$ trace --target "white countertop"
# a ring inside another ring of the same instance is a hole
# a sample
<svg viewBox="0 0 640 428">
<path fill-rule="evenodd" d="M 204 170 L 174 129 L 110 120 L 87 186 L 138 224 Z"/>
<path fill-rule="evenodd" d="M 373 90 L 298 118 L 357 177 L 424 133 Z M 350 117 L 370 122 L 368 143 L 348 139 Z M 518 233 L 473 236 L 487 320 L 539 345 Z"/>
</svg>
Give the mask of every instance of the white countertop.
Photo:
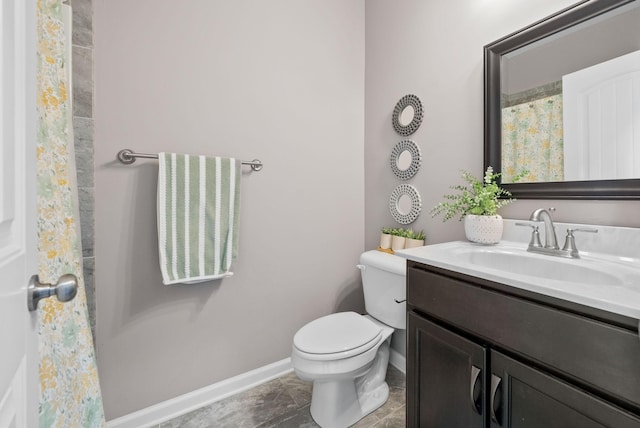
<svg viewBox="0 0 640 428">
<path fill-rule="evenodd" d="M 504 284 L 521 289 L 599 309 L 640 320 L 640 259 L 619 254 L 615 255 L 581 251 L 581 259 L 569 259 L 526 252 L 528 240 L 526 233 L 523 242 L 503 241 L 496 245 L 489 246 L 460 241 L 431 245 L 398 251 L 397 255 L 410 260 L 480 278 Z M 522 274 L 518 267 L 510 266 L 505 270 L 491 266 L 492 257 L 497 260 L 501 257 L 508 261 L 514 256 L 517 260 L 526 262 L 522 269 L 530 271 Z M 637 253 L 640 240 L 631 239 L 634 246 L 633 251 Z M 554 269 L 564 274 L 564 280 L 556 279 Z M 539 266 L 552 266 L 549 270 L 542 268 L 539 274 L 533 272 Z M 562 244 L 564 235 L 558 234 L 559 243 Z M 486 260 L 488 264 L 478 263 L 477 259 Z M 624 240 L 630 241 L 627 232 Z M 640 237 L 635 231 L 634 238 Z M 476 257 L 480 252 L 482 257 Z"/>
</svg>

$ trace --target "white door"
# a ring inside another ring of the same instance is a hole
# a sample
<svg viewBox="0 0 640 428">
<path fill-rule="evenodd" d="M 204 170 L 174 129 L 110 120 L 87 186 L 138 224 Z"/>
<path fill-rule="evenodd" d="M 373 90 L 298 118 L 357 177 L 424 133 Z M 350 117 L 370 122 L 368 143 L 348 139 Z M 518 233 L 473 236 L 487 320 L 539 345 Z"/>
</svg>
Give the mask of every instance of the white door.
<svg viewBox="0 0 640 428">
<path fill-rule="evenodd" d="M 563 103 L 565 180 L 574 180 L 623 179 L 640 177 L 640 51 L 636 51 L 567 75 L 563 76 Z"/>
<path fill-rule="evenodd" d="M 29 312 L 27 308 L 27 287 L 29 278 L 37 270 L 36 249 L 36 112 L 35 108 L 36 78 L 36 17 L 35 0 L 1 0 L 0 13 L 0 133 L 3 142 L 0 148 L 0 428 L 37 427 L 38 395 L 38 364 L 36 326 L 36 312 Z"/>
</svg>

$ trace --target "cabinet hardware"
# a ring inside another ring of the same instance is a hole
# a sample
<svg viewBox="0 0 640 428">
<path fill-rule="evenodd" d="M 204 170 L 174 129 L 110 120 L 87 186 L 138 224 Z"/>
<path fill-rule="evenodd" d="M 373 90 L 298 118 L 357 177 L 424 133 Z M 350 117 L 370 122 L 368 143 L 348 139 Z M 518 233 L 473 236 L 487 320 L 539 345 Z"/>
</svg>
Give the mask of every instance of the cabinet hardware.
<svg viewBox="0 0 640 428">
<path fill-rule="evenodd" d="M 474 365 L 471 365 L 470 397 L 472 405 L 473 410 L 478 414 L 482 415 L 482 376 L 482 370 Z"/>
<path fill-rule="evenodd" d="M 502 379 L 494 374 L 491 374 L 491 389 L 490 394 L 491 398 L 490 403 L 490 412 L 491 420 L 499 426 L 502 426 L 502 395 L 500 387 L 501 381 Z"/>
</svg>

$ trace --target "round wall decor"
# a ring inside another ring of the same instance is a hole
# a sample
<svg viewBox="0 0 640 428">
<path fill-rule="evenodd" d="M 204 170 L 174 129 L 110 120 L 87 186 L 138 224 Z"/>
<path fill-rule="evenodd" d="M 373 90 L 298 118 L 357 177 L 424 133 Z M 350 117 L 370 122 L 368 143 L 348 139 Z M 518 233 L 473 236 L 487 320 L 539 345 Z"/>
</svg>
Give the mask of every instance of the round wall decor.
<svg viewBox="0 0 640 428">
<path fill-rule="evenodd" d="M 406 184 L 401 184 L 394 189 L 389 200 L 389 205 L 392 216 L 397 223 L 404 224 L 409 224 L 416 220 L 420 213 L 422 205 L 420 196 L 417 190 L 414 186 Z"/>
<path fill-rule="evenodd" d="M 404 136 L 408 136 L 414 133 L 419 127 L 423 118 L 423 111 L 420 99 L 414 95 L 410 94 L 402 97 L 397 103 L 394 109 L 392 117 L 392 124 L 395 131 L 399 134 Z"/>
<path fill-rule="evenodd" d="M 421 152 L 419 146 L 411 140 L 403 140 L 395 145 L 391 153 L 390 162 L 393 173 L 398 179 L 407 180 L 413 177 L 418 171 L 421 165 Z"/>
</svg>

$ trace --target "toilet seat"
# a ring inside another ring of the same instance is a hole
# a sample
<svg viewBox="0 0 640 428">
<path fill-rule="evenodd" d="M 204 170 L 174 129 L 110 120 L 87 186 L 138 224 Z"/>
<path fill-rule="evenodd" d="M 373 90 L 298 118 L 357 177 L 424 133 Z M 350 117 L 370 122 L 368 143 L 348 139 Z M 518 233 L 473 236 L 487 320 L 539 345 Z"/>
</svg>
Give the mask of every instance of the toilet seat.
<svg viewBox="0 0 640 428">
<path fill-rule="evenodd" d="M 329 315 L 312 321 L 301 328 L 294 337 L 293 343 L 300 356 L 312 360 L 322 361 L 346 358 L 363 353 L 377 345 L 380 341 L 382 336 L 382 328 L 368 318 L 354 312 L 343 312 Z"/>
</svg>

